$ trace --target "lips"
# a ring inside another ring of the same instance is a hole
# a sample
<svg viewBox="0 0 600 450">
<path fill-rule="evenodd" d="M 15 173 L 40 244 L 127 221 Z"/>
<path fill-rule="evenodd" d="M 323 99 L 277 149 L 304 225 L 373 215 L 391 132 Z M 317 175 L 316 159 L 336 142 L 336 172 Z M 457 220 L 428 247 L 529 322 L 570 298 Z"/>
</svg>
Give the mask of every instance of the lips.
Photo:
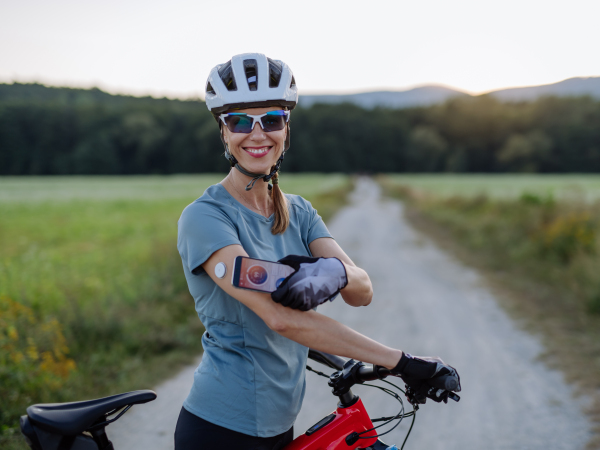
<svg viewBox="0 0 600 450">
<path fill-rule="evenodd" d="M 271 146 L 263 146 L 261 147 L 243 147 L 244 150 L 251 156 L 256 158 L 260 158 L 264 156 L 270 152 Z"/>
</svg>

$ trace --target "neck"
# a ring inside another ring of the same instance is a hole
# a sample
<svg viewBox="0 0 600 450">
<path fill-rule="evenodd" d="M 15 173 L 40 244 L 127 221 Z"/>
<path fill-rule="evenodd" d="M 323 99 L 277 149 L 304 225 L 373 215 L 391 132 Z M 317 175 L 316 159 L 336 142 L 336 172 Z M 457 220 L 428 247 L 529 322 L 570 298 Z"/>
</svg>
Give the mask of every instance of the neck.
<svg viewBox="0 0 600 450">
<path fill-rule="evenodd" d="M 272 202 L 268 187 L 268 184 L 261 179 L 257 180 L 254 186 L 251 190 L 247 191 L 244 189 L 253 178 L 243 174 L 234 168 L 231 168 L 229 174 L 225 179 L 233 188 L 233 192 L 229 192 L 236 197 L 242 199 L 242 203 L 246 206 L 250 206 L 262 212 L 270 212 L 270 208 L 272 207 Z"/>
</svg>

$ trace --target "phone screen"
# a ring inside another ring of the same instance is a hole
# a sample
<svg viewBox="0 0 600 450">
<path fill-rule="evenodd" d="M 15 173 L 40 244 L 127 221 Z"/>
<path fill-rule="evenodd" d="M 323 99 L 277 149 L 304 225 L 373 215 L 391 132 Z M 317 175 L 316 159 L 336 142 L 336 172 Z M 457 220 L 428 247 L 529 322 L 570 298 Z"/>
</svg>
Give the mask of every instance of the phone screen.
<svg viewBox="0 0 600 450">
<path fill-rule="evenodd" d="M 282 281 L 294 271 L 292 267 L 279 263 L 239 256 L 236 257 L 232 279 L 232 283 L 235 287 L 265 292 L 271 292 L 275 291 Z"/>
</svg>

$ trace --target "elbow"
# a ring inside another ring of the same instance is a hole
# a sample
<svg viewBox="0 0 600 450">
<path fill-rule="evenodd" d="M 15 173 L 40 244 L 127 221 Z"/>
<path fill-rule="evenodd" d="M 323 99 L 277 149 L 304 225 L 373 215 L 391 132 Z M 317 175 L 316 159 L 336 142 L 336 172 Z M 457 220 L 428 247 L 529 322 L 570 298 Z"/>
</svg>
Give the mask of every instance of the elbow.
<svg viewBox="0 0 600 450">
<path fill-rule="evenodd" d="M 361 301 L 356 303 L 354 306 L 367 306 L 372 302 L 373 296 L 373 291 L 371 286 L 368 291 L 362 296 L 361 297 Z"/>
<path fill-rule="evenodd" d="M 295 327 L 296 321 L 292 320 L 293 311 L 288 308 L 278 305 L 275 311 L 273 311 L 265 321 L 268 327 L 273 331 L 281 335 L 285 335 L 290 333 Z"/>
<path fill-rule="evenodd" d="M 370 304 L 373 298 L 373 290 L 371 285 L 369 285 L 368 288 L 359 293 L 342 293 L 342 297 L 347 304 L 354 307 L 366 306 Z"/>
<path fill-rule="evenodd" d="M 288 330 L 289 332 L 290 327 L 288 322 L 286 320 L 279 318 L 275 319 L 272 319 L 267 322 L 267 326 L 273 331 L 279 334 L 284 335 L 285 335 Z"/>
<path fill-rule="evenodd" d="M 372 302 L 373 296 L 373 291 L 371 286 L 368 293 L 362 306 L 367 306 Z"/>
</svg>

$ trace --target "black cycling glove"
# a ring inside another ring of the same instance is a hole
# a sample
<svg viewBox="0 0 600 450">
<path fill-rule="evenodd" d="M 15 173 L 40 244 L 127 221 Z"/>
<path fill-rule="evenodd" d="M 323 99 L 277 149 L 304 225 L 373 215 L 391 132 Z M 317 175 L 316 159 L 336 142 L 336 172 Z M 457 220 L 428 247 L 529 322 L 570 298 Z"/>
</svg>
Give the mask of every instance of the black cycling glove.
<svg viewBox="0 0 600 450">
<path fill-rule="evenodd" d="M 423 357 L 415 357 L 404 352 L 403 355 L 396 367 L 391 370 L 392 374 L 396 375 L 401 377 L 405 383 L 407 388 L 407 396 L 418 403 L 425 403 L 427 398 L 440 402 L 446 403 L 451 391 L 457 392 L 461 392 L 460 378 L 457 371 L 453 367 L 446 364 L 439 358 Z"/>
<path fill-rule="evenodd" d="M 271 295 L 274 301 L 288 307 L 305 311 L 312 309 L 328 300 L 332 300 L 348 283 L 344 264 L 338 258 L 317 258 L 295 255 L 289 255 L 278 261 L 295 269 L 295 272 L 288 276 Z"/>
</svg>

